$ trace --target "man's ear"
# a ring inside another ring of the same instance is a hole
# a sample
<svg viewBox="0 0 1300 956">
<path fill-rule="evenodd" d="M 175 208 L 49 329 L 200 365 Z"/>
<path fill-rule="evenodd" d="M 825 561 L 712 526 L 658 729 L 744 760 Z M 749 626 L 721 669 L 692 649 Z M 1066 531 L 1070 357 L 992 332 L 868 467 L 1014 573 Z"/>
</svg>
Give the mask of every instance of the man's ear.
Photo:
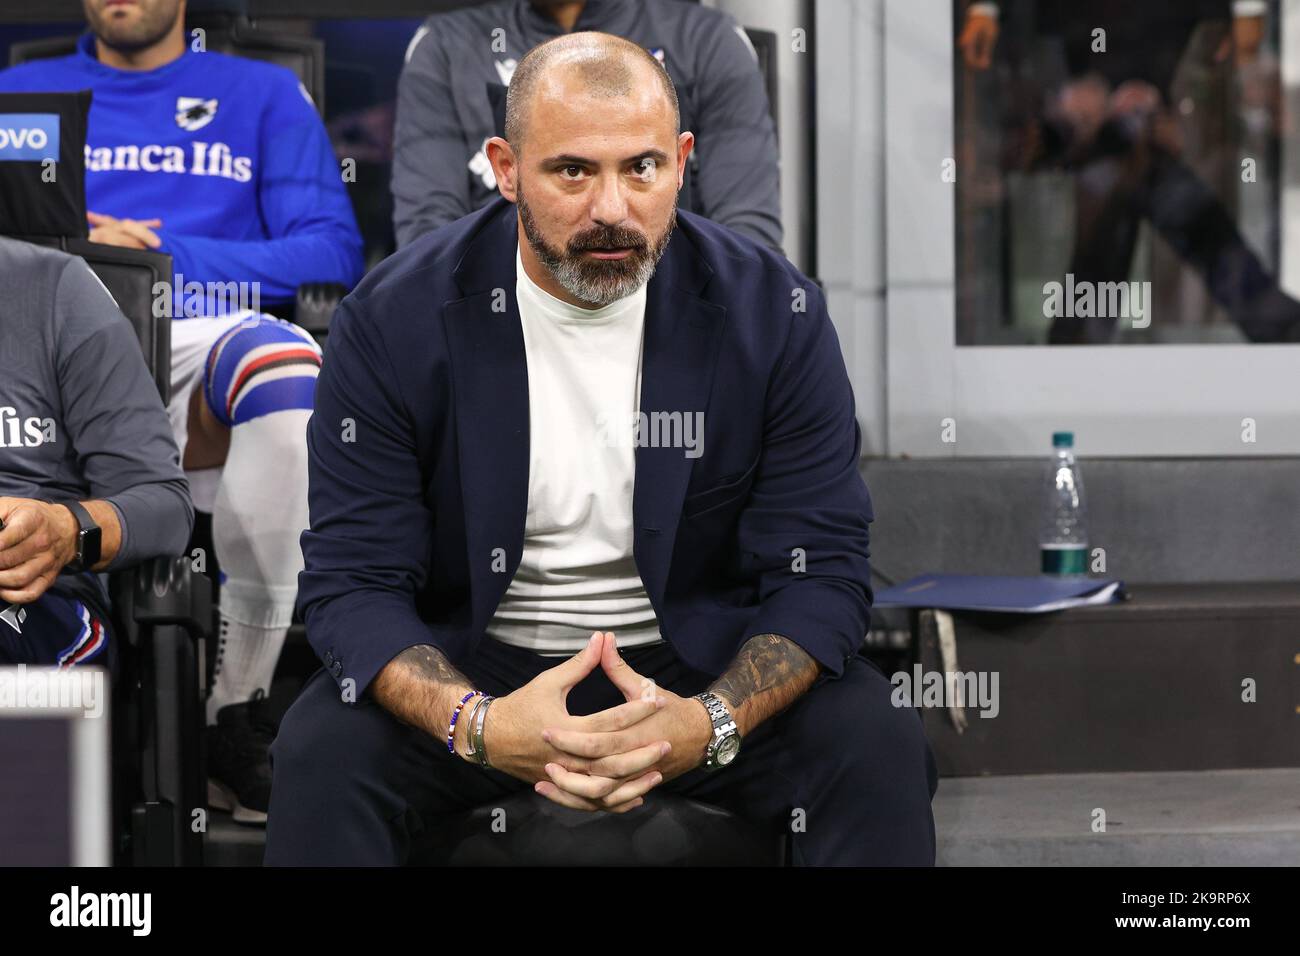
<svg viewBox="0 0 1300 956">
<path fill-rule="evenodd" d="M 499 192 L 503 197 L 512 202 L 516 202 L 518 168 L 517 159 L 511 145 L 503 138 L 495 136 L 487 140 L 485 144 L 486 155 L 490 162 Z"/>
<path fill-rule="evenodd" d="M 688 131 L 680 133 L 678 140 L 678 191 L 682 188 L 687 160 L 693 149 L 694 141 L 693 133 Z"/>
</svg>

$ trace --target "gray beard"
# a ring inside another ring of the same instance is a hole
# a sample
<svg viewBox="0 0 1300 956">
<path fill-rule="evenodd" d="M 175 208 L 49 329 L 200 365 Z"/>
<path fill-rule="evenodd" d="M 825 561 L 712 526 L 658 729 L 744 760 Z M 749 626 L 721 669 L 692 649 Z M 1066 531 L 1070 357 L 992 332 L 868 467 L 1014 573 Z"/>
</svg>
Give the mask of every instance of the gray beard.
<svg viewBox="0 0 1300 956">
<path fill-rule="evenodd" d="M 580 301 L 602 307 L 634 293 L 650 280 L 674 230 L 676 222 L 676 203 L 673 208 L 668 227 L 661 241 L 651 249 L 634 252 L 629 260 L 598 262 L 586 261 L 581 254 L 571 255 L 559 251 L 548 245 L 542 235 L 520 189 L 516 198 L 525 235 L 536 257 L 566 292 Z"/>
</svg>

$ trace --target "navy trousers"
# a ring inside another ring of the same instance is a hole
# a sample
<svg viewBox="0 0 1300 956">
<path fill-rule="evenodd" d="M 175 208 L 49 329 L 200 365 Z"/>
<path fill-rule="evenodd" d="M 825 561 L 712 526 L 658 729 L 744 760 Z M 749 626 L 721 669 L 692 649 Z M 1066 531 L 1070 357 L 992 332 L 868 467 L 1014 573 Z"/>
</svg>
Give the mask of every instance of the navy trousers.
<svg viewBox="0 0 1300 956">
<path fill-rule="evenodd" d="M 891 704 L 889 680 L 866 656 L 854 655 L 839 678 L 823 677 L 791 707 L 756 727 L 744 740 L 735 763 L 713 774 L 698 768 L 648 791 L 647 806 L 661 789 L 724 808 L 775 832 L 791 829 L 795 865 L 929 866 L 935 862 L 935 839 L 931 800 L 937 788 L 937 769 L 916 710 Z M 272 749 L 273 782 L 265 860 L 268 865 L 398 865 L 406 862 L 413 834 L 441 816 L 467 810 L 531 787 L 525 782 L 496 770 L 480 768 L 448 753 L 445 741 L 401 723 L 366 695 L 356 706 L 342 702 L 336 682 L 323 670 L 317 672 L 285 715 Z M 561 661 L 484 637 L 474 658 L 459 668 L 481 690 L 501 697 Z M 667 643 L 623 652 L 630 667 L 676 694 L 687 697 L 706 689 L 713 678 L 686 666 Z M 584 716 L 625 702 L 623 696 L 598 668 L 569 693 L 568 711 Z"/>
<path fill-rule="evenodd" d="M 25 605 L 18 605 L 0 600 L 0 665 L 19 664 L 65 668 L 92 666 L 104 667 L 114 678 L 117 673 L 117 646 L 107 609 L 107 597 L 88 571 L 75 575 L 65 573 L 35 601 Z"/>
</svg>

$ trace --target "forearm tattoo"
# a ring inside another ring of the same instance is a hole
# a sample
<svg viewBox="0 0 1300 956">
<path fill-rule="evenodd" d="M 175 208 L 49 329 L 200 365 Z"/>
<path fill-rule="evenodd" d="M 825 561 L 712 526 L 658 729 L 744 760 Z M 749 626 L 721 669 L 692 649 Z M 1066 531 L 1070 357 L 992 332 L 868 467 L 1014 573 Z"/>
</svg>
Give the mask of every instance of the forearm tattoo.
<svg viewBox="0 0 1300 956">
<path fill-rule="evenodd" d="M 380 704 L 405 723 L 444 735 L 451 710 L 442 706 L 446 698 L 471 686 L 471 682 L 449 662 L 441 651 L 431 645 L 416 645 L 401 651 L 377 676 L 373 685 L 373 694 Z"/>
<path fill-rule="evenodd" d="M 407 648 L 394 658 L 394 662 L 400 665 L 411 679 L 440 684 L 455 682 L 467 682 L 466 677 L 453 667 L 441 651 L 429 645 L 417 645 Z"/>
<path fill-rule="evenodd" d="M 821 670 L 821 665 L 803 649 L 788 639 L 774 634 L 757 635 L 746 642 L 726 672 L 709 689 L 728 705 L 734 715 L 745 710 L 748 725 L 753 726 L 782 711 L 809 689 Z"/>
</svg>

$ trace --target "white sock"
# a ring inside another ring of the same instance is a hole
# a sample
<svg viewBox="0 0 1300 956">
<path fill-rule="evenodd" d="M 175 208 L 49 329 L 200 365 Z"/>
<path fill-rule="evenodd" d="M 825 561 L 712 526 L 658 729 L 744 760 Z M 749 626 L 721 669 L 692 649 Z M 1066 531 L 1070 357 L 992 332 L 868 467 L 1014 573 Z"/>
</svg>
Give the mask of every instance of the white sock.
<svg viewBox="0 0 1300 956">
<path fill-rule="evenodd" d="M 276 412 L 234 425 L 213 512 L 213 534 L 216 557 L 224 575 L 219 602 L 220 628 L 212 694 L 207 704 L 207 722 L 212 724 L 220 707 L 249 700 L 258 689 L 268 692 L 292 616 L 299 574 L 303 566 L 299 537 L 308 524 L 306 425 L 311 413 L 303 408 Z"/>
<path fill-rule="evenodd" d="M 207 703 L 207 723 L 215 724 L 218 710 L 227 705 L 249 701 L 259 689 L 268 694 L 270 685 L 287 632 L 287 627 L 257 627 L 242 623 L 227 616 L 222 608 L 220 615 L 220 627 L 212 693 Z"/>
</svg>

